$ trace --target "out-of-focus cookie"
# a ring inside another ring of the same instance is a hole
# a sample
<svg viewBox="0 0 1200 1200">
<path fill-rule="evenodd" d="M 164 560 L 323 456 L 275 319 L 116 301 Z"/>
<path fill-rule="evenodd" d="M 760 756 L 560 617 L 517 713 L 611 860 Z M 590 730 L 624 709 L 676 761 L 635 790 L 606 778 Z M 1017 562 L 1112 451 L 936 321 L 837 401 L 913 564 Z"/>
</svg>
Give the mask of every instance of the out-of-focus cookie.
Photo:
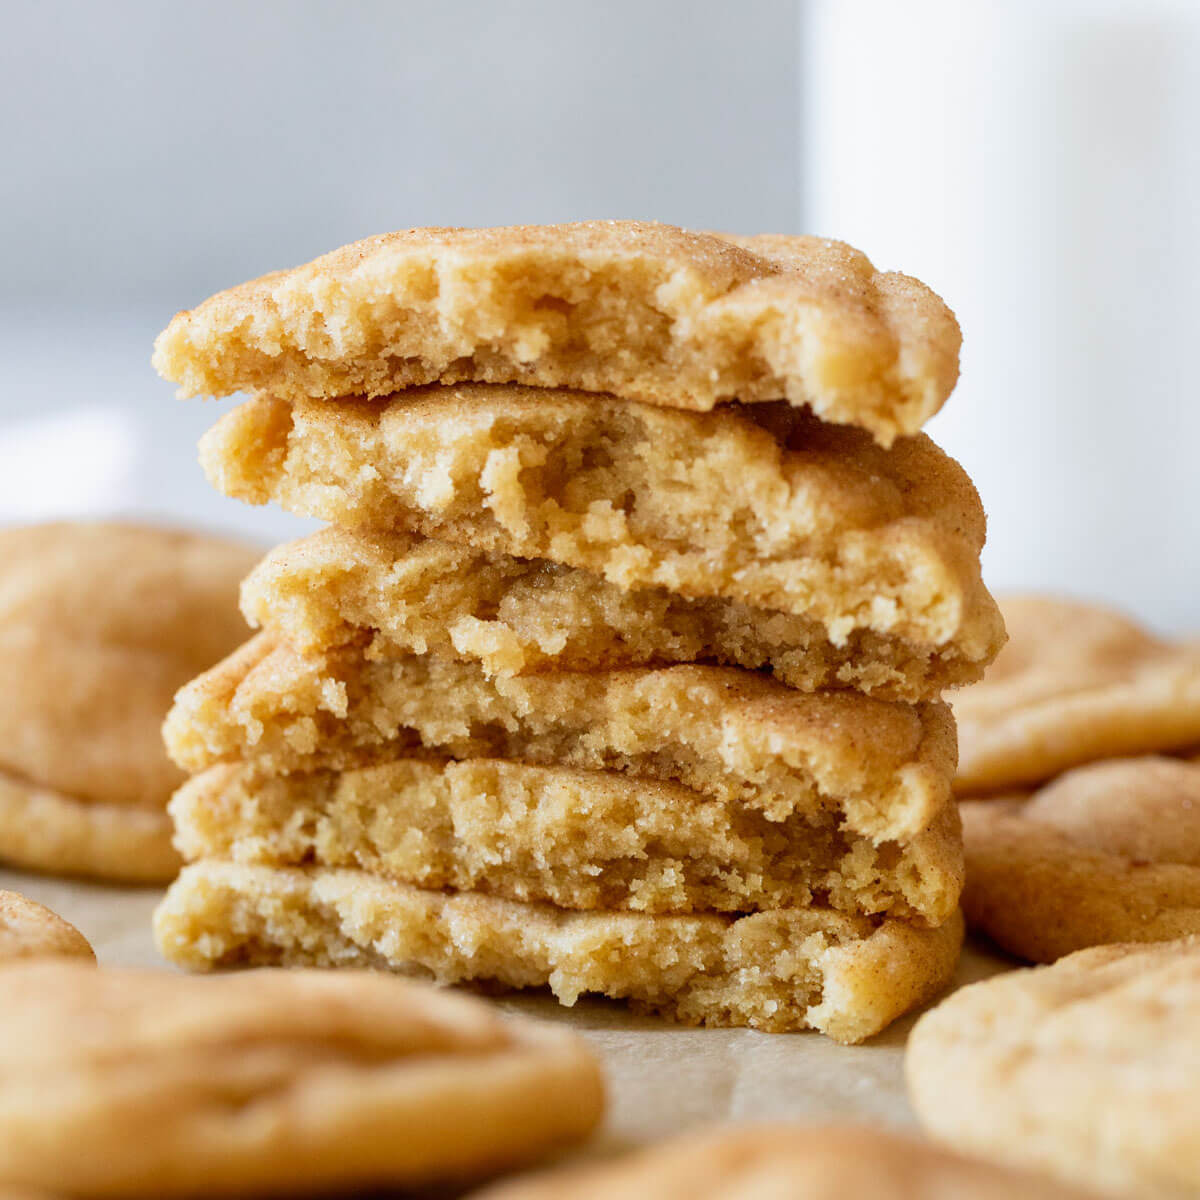
<svg viewBox="0 0 1200 1200">
<path fill-rule="evenodd" d="M 246 632 L 236 604 L 239 581 L 255 562 L 256 551 L 245 544 L 183 531 L 112 522 L 68 522 L 0 530 L 0 675 L 7 685 L 0 689 L 0 860 L 50 872 L 141 882 L 168 880 L 178 868 L 164 806 L 183 775 L 168 759 L 161 745 L 161 723 L 178 687 L 233 648 Z"/>
<path fill-rule="evenodd" d="M 585 1137 L 601 1116 L 604 1095 L 598 1066 L 580 1038 L 563 1030 L 530 1021 L 505 1019 L 482 1002 L 371 972 L 254 972 L 201 980 L 164 972 L 99 969 L 61 962 L 5 966 L 0 981 L 0 1184 L 43 1188 L 75 1197 L 304 1194 L 378 1186 L 400 1187 L 471 1177 L 530 1161 L 553 1146 Z"/>
<path fill-rule="evenodd" d="M 1044 1177 L 962 1156 L 916 1140 L 865 1127 L 780 1124 L 722 1128 L 692 1134 L 640 1150 L 611 1162 L 526 1175 L 476 1193 L 477 1200 L 609 1200 L 613 1197 L 652 1197 L 656 1200 L 690 1200 L 718 1197 L 722 1200 L 955 1200 L 1008 1200 L 1017 1195 L 1029 1200 L 1083 1200 L 1088 1194 Z"/>
<path fill-rule="evenodd" d="M 959 730 L 960 756 L 956 789 L 963 796 L 1037 784 L 1075 766 L 1098 759 L 1181 750 L 1200 744 L 1200 644 L 1172 643 L 1157 638 L 1126 617 L 1089 604 L 1042 596 L 1009 596 L 1001 604 L 1010 639 L 982 681 L 955 695 L 953 703 Z"/>
<path fill-rule="evenodd" d="M 961 335 L 953 315 L 936 295 L 914 278 L 877 271 L 863 254 L 842 243 L 811 237 L 694 233 L 668 225 L 631 221 L 593 221 L 573 224 L 482 229 L 414 229 L 364 239 L 301 266 L 244 283 L 177 315 L 156 342 L 154 364 L 188 396 L 263 389 L 289 399 L 384 395 L 421 383 L 467 381 L 575 387 L 678 408 L 708 410 L 721 401 L 787 400 L 810 406 L 826 421 L 862 425 L 884 444 L 916 430 L 941 407 L 956 382 Z"/>
<path fill-rule="evenodd" d="M 548 987 L 567 1006 L 586 993 L 603 994 L 693 1025 L 746 1026 L 779 1033 L 814 1028 L 845 1044 L 862 1041 L 938 993 L 954 974 L 963 935 L 959 912 L 935 930 L 895 919 L 856 917 L 814 906 L 754 913 L 665 915 L 612 911 L 575 911 L 474 893 L 423 889 L 357 870 L 273 867 L 205 860 L 185 867 L 155 914 L 155 935 L 163 956 L 184 967 L 206 970 L 242 964 L 339 966 L 366 965 L 427 972 L 442 983 L 476 982 L 513 988 Z"/>
<path fill-rule="evenodd" d="M 906 1071 L 911 1099 L 921 1122 L 932 1135 L 960 1150 L 1048 1172 L 1117 1195 L 1163 1200 L 1194 1196 L 1200 1189 L 1200 1139 L 1196 1119 L 1200 1096 L 1200 942 L 1196 936 L 1162 944 L 1101 946 L 1073 954 L 1050 966 L 1010 972 L 961 989 L 919 1020 L 907 1044 Z"/>
<path fill-rule="evenodd" d="M 18 893 L 0 889 L 0 963 L 17 959 L 41 957 L 76 957 L 94 960 L 94 951 L 86 939 L 75 927 L 48 908 Z"/>
<path fill-rule="evenodd" d="M 1031 795 L 964 802 L 961 806 L 968 878 L 962 904 L 968 923 L 1011 953 L 1033 961 L 1048 962 L 1085 947 L 1107 943 L 1164 941 L 1200 932 L 1200 764 L 1159 757 L 1105 761 L 1074 769 Z"/>
</svg>

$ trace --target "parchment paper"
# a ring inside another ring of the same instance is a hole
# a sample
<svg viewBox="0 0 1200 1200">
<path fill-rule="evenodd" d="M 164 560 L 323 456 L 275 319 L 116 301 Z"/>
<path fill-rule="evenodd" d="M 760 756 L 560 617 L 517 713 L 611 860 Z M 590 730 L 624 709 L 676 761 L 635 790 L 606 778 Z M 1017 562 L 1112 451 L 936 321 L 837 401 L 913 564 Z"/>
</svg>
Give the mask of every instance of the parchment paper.
<svg viewBox="0 0 1200 1200">
<path fill-rule="evenodd" d="M 545 994 L 516 994 L 495 1000 L 502 1008 L 568 1024 L 592 1041 L 605 1062 L 610 1089 L 609 1120 L 596 1148 L 608 1149 L 676 1133 L 699 1124 L 733 1120 L 794 1118 L 806 1120 L 853 1118 L 897 1128 L 913 1127 L 914 1119 L 905 1096 L 902 1077 L 903 1046 L 915 1017 L 905 1018 L 865 1045 L 845 1048 L 816 1033 L 782 1035 L 743 1030 L 704 1030 L 633 1015 L 617 1002 L 586 1000 L 566 1010 Z M 102 964 L 169 968 L 156 953 L 149 922 L 161 890 L 112 888 L 0 870 L 0 887 L 15 890 L 45 904 L 77 926 L 92 943 Z M 968 943 L 954 986 L 959 986 L 1012 966 L 1008 961 Z"/>
</svg>

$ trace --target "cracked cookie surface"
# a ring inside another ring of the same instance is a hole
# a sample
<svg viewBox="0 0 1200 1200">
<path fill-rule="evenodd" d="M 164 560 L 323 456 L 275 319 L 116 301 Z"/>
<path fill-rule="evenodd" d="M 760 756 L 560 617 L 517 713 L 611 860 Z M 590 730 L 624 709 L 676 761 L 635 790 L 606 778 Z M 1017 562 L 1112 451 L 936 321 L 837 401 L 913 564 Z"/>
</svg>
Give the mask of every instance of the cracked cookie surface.
<svg viewBox="0 0 1200 1200">
<path fill-rule="evenodd" d="M 1015 956 L 1048 963 L 1075 950 L 1104 943 L 1165 941 L 1200 932 L 1200 764 L 1161 757 L 1106 760 L 1070 771 L 1036 792 L 961 803 L 968 882 L 962 903 L 968 923 Z"/>
<path fill-rule="evenodd" d="M 603 1110 L 602 1084 L 596 1062 L 578 1037 L 549 1025 L 501 1016 L 482 1002 L 367 972 L 261 971 L 201 980 L 167 972 L 100 968 L 59 960 L 6 966 L 0 972 L 0 1110 L 0 1181 L 78 1197 L 297 1194 L 378 1186 L 411 1186 L 471 1177 L 521 1163 L 589 1133 Z"/>
<path fill-rule="evenodd" d="M 953 702 L 960 733 L 960 765 L 956 789 L 964 796 L 1037 784 L 1073 767 L 1100 759 L 1185 750 L 1200 745 L 1200 646 L 1158 638 L 1126 616 L 1093 605 L 1048 596 L 1014 595 L 1001 600 L 1010 639 L 982 681 L 955 695 Z"/>
<path fill-rule="evenodd" d="M 1200 1076 L 1200 940 L 1194 936 L 1162 944 L 1101 946 L 1072 954 L 1049 966 L 1013 971 L 960 989 L 918 1021 L 907 1044 L 906 1071 L 910 1096 L 922 1124 L 934 1137 L 961 1150 L 1047 1172 L 1113 1194 L 1160 1200 L 1194 1195 L 1200 1187 L 1200 1144 L 1196 1136 L 1197 1080 Z"/>
</svg>

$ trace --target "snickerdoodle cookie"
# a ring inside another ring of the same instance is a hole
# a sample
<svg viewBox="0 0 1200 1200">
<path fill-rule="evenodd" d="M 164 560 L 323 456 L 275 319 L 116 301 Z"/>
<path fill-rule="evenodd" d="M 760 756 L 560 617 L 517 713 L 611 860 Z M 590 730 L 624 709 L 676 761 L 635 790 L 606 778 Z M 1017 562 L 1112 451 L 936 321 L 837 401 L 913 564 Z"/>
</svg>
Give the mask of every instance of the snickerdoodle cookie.
<svg viewBox="0 0 1200 1200">
<path fill-rule="evenodd" d="M 0 889 L 0 961 L 7 962 L 17 959 L 41 957 L 79 957 L 94 960 L 94 951 L 86 939 L 75 927 L 48 908 L 18 893 Z"/>
<path fill-rule="evenodd" d="M 842 243 L 813 237 L 719 235 L 636 221 L 594 221 L 574 224 L 483 229 L 416 229 L 364 239 L 300 267 L 241 284 L 177 315 L 155 344 L 154 366 L 189 395 L 265 389 L 287 399 L 378 396 L 423 383 L 469 381 L 575 387 L 678 408 L 708 410 L 721 401 L 787 400 L 809 406 L 826 421 L 862 425 L 884 444 L 916 430 L 942 406 L 957 380 L 960 334 L 955 318 L 936 295 L 914 278 L 877 271 L 863 254 Z"/>
<path fill-rule="evenodd" d="M 269 776 L 241 763 L 215 766 L 189 780 L 170 803 L 178 847 L 188 861 L 211 857 L 259 864 L 352 867 L 430 888 L 476 890 L 512 899 L 547 901 L 569 908 L 616 908 L 647 912 L 746 911 L 815 904 L 853 913 L 882 913 L 932 924 L 947 920 L 957 907 L 963 879 L 960 825 L 956 806 L 948 804 L 932 827 L 903 842 L 875 842 L 842 829 L 840 815 L 833 810 L 772 821 L 739 801 L 714 799 L 680 785 L 604 772 L 485 759 L 451 762 L 403 758 L 357 769 Z"/>
<path fill-rule="evenodd" d="M 531 1160 L 550 1148 L 585 1136 L 600 1119 L 604 1094 L 597 1064 L 580 1039 L 562 1029 L 501 1016 L 483 1003 L 373 972 L 266 971 L 199 980 L 168 972 L 106 969 L 61 961 L 4 966 L 0 980 L 0 1184 L 36 1187 L 77 1197 L 298 1195 L 377 1186 L 399 1187 L 472 1177 Z"/>
<path fill-rule="evenodd" d="M 592 670 L 706 661 L 754 670 L 767 669 L 784 684 L 804 690 L 844 686 L 886 699 L 925 700 L 982 677 L 985 661 L 959 653 L 953 642 L 938 649 L 861 629 L 836 645 L 819 622 L 799 614 L 774 611 L 719 597 L 685 597 L 659 586 L 624 589 L 591 571 L 436 540 L 416 534 L 330 527 L 272 550 L 242 584 L 242 609 L 253 625 L 270 628 L 301 651 L 322 651 L 350 641 L 368 641 L 372 658 L 427 652 L 482 664 L 490 674 L 519 674 L 551 670 Z"/>
<path fill-rule="evenodd" d="M 216 488 L 252 504 L 275 501 L 290 510 L 350 527 L 415 532 L 492 553 L 543 559 L 594 572 L 622 589 L 660 587 L 688 597 L 714 597 L 807 617 L 838 647 L 860 630 L 983 666 L 994 657 L 1004 637 L 999 611 L 981 580 L 979 558 L 986 534 L 983 508 L 967 475 L 922 434 L 883 450 L 858 430 L 825 425 L 785 406 L 752 406 L 696 415 L 577 392 L 469 384 L 419 389 L 376 402 L 283 401 L 259 396 L 225 416 L 201 441 L 201 459 Z"/>
<path fill-rule="evenodd" d="M 477 1200 L 609 1200 L 613 1197 L 652 1197 L 656 1200 L 913 1200 L 1008 1200 L 1017 1195 L 1029 1200 L 1083 1200 L 1090 1195 L 1046 1178 L 951 1153 L 926 1143 L 867 1127 L 781 1124 L 725 1127 L 694 1133 L 652 1146 L 610 1162 L 525 1175 L 477 1194 Z"/>
<path fill-rule="evenodd" d="M 958 913 L 935 930 L 895 919 L 855 917 L 813 907 L 778 909 L 741 916 L 706 913 L 663 915 L 624 911 L 574 911 L 476 893 L 427 890 L 357 870 L 270 867 L 206 860 L 185 867 L 155 914 L 156 941 L 167 959 L 193 969 L 260 964 L 340 966 L 370 965 L 429 974 L 444 984 L 477 981 L 517 988 L 548 986 L 568 1006 L 585 993 L 601 993 L 694 1025 L 750 1026 L 774 1033 L 816 1028 L 842 1043 L 860 1042 L 938 992 L 953 975 L 961 943 L 962 921 Z"/>
<path fill-rule="evenodd" d="M 162 751 L 160 726 L 177 688 L 230 650 L 246 635 L 237 606 L 238 583 L 257 558 L 253 547 L 191 532 L 111 522 L 78 522 L 0 529 L 0 727 L 0 860 L 41 870 L 137 882 L 168 880 L 178 867 L 164 804 L 183 776 Z"/>
<path fill-rule="evenodd" d="M 535 764 L 618 770 L 632 776 L 677 783 L 722 800 L 737 800 L 777 821 L 795 813 L 840 812 L 848 829 L 879 841 L 907 839 L 929 828 L 952 800 L 951 787 L 955 761 L 954 727 L 948 707 L 937 702 L 911 706 L 845 691 L 804 693 L 757 674 L 724 667 L 688 665 L 667 668 L 489 677 L 479 665 L 418 655 L 372 662 L 354 647 L 305 656 L 261 633 L 230 657 L 182 689 L 163 729 L 174 761 L 192 773 L 222 762 L 250 760 L 269 773 L 344 769 L 402 756 L 517 759 Z"/>
<path fill-rule="evenodd" d="M 1200 764 L 1159 757 L 1108 760 L 1072 770 L 1034 793 L 962 803 L 968 881 L 962 905 L 969 924 L 1018 957 L 1046 963 L 1085 947 L 1104 943 L 1164 941 L 1200 931 Z"/>
<path fill-rule="evenodd" d="M 960 767 L 956 789 L 964 796 L 1040 783 L 1068 769 L 1097 759 L 1180 750 L 1200 744 L 1200 645 L 1163 641 L 1122 615 L 1086 603 L 1040 596 L 1009 596 L 1001 603 L 1010 638 L 983 681 L 954 696 L 954 707 L 960 734 Z"/>
<path fill-rule="evenodd" d="M 906 1067 L 911 1099 L 923 1124 L 934 1136 L 958 1149 L 1045 1171 L 1116 1195 L 1149 1198 L 1183 1198 L 1200 1192 L 1200 1143 L 1195 1116 L 1200 1099 L 1200 939 L 1192 937 L 1172 942 L 1098 947 L 1074 953 L 1049 966 L 1010 972 L 961 989 L 919 1020 L 909 1040 Z"/>
</svg>

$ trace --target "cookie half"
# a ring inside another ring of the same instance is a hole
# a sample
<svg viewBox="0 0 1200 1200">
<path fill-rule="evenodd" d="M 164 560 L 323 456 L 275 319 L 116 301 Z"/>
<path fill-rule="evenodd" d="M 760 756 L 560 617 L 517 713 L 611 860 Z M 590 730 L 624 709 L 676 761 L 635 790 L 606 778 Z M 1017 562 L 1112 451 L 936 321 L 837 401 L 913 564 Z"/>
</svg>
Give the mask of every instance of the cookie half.
<svg viewBox="0 0 1200 1200">
<path fill-rule="evenodd" d="M 369 965 L 426 972 L 442 983 L 485 982 L 516 988 L 548 987 L 567 1006 L 586 993 L 602 994 L 692 1024 L 754 1027 L 774 1033 L 816 1028 L 838 1041 L 854 1043 L 871 1036 L 946 985 L 957 962 L 963 927 L 957 916 L 934 930 L 890 919 L 854 917 L 813 908 L 783 909 L 743 916 L 581 912 L 475 894 L 427 890 L 353 870 L 280 868 L 205 861 L 185 867 L 155 915 L 155 934 L 163 956 L 184 967 L 203 969 L 251 964 Z"/>
<path fill-rule="evenodd" d="M 959 990 L 919 1020 L 908 1042 L 906 1069 L 910 1095 L 921 1122 L 935 1137 L 961 1150 L 1052 1173 L 1111 1194 L 1145 1197 L 1184 1197 L 1200 1191 L 1200 1148 L 1195 1119 L 1200 1094 L 1200 939 L 1192 937 L 1164 944 L 1098 947 L 1067 956 L 1051 966 L 1010 972 Z"/>
<path fill-rule="evenodd" d="M 177 845 L 188 860 L 213 857 L 263 865 L 353 867 L 433 889 L 476 890 L 516 900 L 546 901 L 566 908 L 674 912 L 741 912 L 815 904 L 853 913 L 882 913 L 937 925 L 956 911 L 963 878 L 960 824 L 952 804 L 931 828 L 907 842 L 876 844 L 843 831 L 836 812 L 774 821 L 738 802 L 716 800 L 681 786 L 617 774 L 483 759 L 454 762 L 400 759 L 350 771 L 266 776 L 241 763 L 214 767 L 188 781 L 171 802 Z"/>
<path fill-rule="evenodd" d="M 962 905 L 968 922 L 1010 953 L 1033 961 L 1048 962 L 1085 947 L 1107 943 L 1164 941 L 1200 932 L 1200 764 L 1159 757 L 1106 761 L 1073 770 L 1031 795 L 963 802 L 962 810 L 968 881 Z"/>
<path fill-rule="evenodd" d="M 154 366 L 189 396 L 265 388 L 289 399 L 384 395 L 419 384 L 468 380 L 576 387 L 674 407 L 705 410 L 724 400 L 787 400 L 812 407 L 824 420 L 861 425 L 885 443 L 916 430 L 941 407 L 956 382 L 961 337 L 953 315 L 933 292 L 909 276 L 878 272 L 861 253 L 842 243 L 811 237 L 746 237 L 688 232 L 672 226 L 632 221 L 597 221 L 563 225 L 476 229 L 417 229 L 367 238 L 295 269 L 244 283 L 176 316 L 155 344 Z"/>
<path fill-rule="evenodd" d="M 0 1182 L 81 1197 L 308 1194 L 377 1186 L 402 1187 L 467 1178 L 528 1161 L 558 1145 L 585 1137 L 601 1116 L 604 1094 L 597 1064 L 579 1037 L 547 1025 L 502 1017 L 483 1003 L 371 972 L 255 972 L 202 980 L 164 972 L 117 970 L 50 962 L 0 969 Z"/>
<path fill-rule="evenodd" d="M 16 892 L 0 889 L 0 961 L 7 962 L 16 959 L 50 957 L 73 957 L 94 960 L 95 954 L 87 940 L 75 927 L 48 908 Z"/>
<path fill-rule="evenodd" d="M 239 581 L 259 556 L 252 546 L 184 531 L 111 522 L 70 522 L 0 530 L 0 676 L 21 684 L 0 690 L 0 860 L 41 870 L 133 882 L 158 882 L 172 878 L 180 862 L 171 849 L 165 803 L 183 776 L 162 751 L 161 722 L 177 688 L 242 641 L 246 629 L 236 604 Z"/>
<path fill-rule="evenodd" d="M 351 641 L 368 641 L 371 658 L 426 652 L 482 664 L 489 674 L 519 674 L 551 670 L 599 670 L 701 661 L 770 672 L 782 683 L 804 690 L 846 686 L 882 698 L 909 701 L 937 698 L 944 690 L 980 679 L 985 664 L 958 653 L 953 644 L 937 650 L 861 629 L 836 645 L 821 624 L 801 615 L 773 611 L 722 598 L 681 596 L 659 586 L 626 591 L 595 573 L 537 559 L 523 559 L 410 534 L 330 528 L 273 550 L 242 584 L 242 609 L 253 626 L 269 628 L 302 652 L 324 651 Z"/>
<path fill-rule="evenodd" d="M 946 705 L 901 705 L 847 692 L 802 693 L 750 672 L 710 666 L 489 678 L 481 666 L 423 656 L 373 662 L 355 648 L 306 657 L 262 634 L 181 691 L 163 729 L 169 750 L 180 765 L 193 773 L 224 761 L 251 760 L 270 773 L 349 768 L 400 756 L 515 759 L 535 764 L 618 770 L 636 777 L 683 784 L 720 800 L 737 800 L 779 822 L 794 813 L 839 812 L 850 830 L 879 841 L 909 838 L 929 828 L 953 800 L 954 726 Z"/>
<path fill-rule="evenodd" d="M 984 664 L 1004 640 L 1000 616 L 980 577 L 979 556 L 985 535 L 984 511 L 966 473 L 924 436 L 906 438 L 885 452 L 859 431 L 826 426 L 785 407 L 682 413 L 595 395 L 476 384 L 415 390 L 382 401 L 334 404 L 257 397 L 226 416 L 201 440 L 201 458 L 211 482 L 222 492 L 250 503 L 276 502 L 291 511 L 350 527 L 416 532 L 495 553 L 548 560 L 600 574 L 620 588 L 659 587 L 690 597 L 718 597 L 810 618 L 838 645 L 861 629 Z"/>
<path fill-rule="evenodd" d="M 956 695 L 954 705 L 960 733 L 960 768 L 956 786 L 962 796 L 1034 785 L 1069 769 L 1098 759 L 1177 751 L 1200 745 L 1200 646 L 1161 640 L 1121 614 L 1083 603 L 1043 596 L 1010 596 L 1002 604 L 1010 639 L 983 681 Z"/>
<path fill-rule="evenodd" d="M 917 1140 L 866 1127 L 782 1124 L 731 1126 L 685 1135 L 599 1165 L 576 1166 L 519 1177 L 478 1193 L 478 1200 L 609 1200 L 613 1196 L 653 1197 L 657 1200 L 693 1200 L 697 1197 L 720 1197 L 724 1200 L 756 1200 L 768 1197 L 793 1197 L 799 1200 L 844 1200 L 859 1197 L 875 1200 L 949 1200 L 952 1196 L 974 1200 L 1009 1200 L 1018 1195 L 1028 1200 L 1084 1200 L 1091 1195 L 1043 1177 L 958 1155 Z"/>
</svg>

